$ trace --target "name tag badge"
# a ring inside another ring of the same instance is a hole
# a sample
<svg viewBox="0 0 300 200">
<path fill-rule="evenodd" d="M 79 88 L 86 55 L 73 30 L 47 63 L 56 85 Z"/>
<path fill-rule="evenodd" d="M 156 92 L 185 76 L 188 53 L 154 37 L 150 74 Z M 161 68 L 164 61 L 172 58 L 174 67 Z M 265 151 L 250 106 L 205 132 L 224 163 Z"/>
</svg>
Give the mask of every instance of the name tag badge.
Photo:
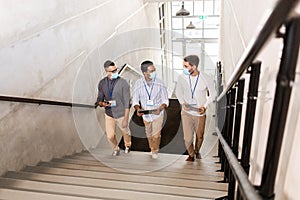
<svg viewBox="0 0 300 200">
<path fill-rule="evenodd" d="M 145 105 L 150 106 L 154 106 L 154 101 L 152 100 L 147 100 L 147 104 Z"/>
<path fill-rule="evenodd" d="M 192 99 L 190 103 L 191 106 L 196 106 L 197 104 L 197 103 L 196 99 Z"/>
<path fill-rule="evenodd" d="M 109 101 L 111 105 L 109 106 L 112 107 L 116 107 L 117 106 L 116 101 L 117 100 L 112 100 L 110 101 Z"/>
</svg>

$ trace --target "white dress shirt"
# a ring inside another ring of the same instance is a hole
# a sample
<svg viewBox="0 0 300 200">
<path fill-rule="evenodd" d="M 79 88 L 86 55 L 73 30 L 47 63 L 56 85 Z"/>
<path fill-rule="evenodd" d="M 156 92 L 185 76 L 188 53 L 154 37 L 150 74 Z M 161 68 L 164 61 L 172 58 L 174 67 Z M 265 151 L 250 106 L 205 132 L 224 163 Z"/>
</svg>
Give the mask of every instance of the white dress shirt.
<svg viewBox="0 0 300 200">
<path fill-rule="evenodd" d="M 176 89 L 176 95 L 180 104 L 186 103 L 191 105 L 194 107 L 199 108 L 203 106 L 206 108 L 208 104 L 210 104 L 215 99 L 216 95 L 216 91 L 214 85 L 214 81 L 206 74 L 202 72 L 199 72 L 199 76 L 194 76 L 182 74 L 178 78 Z M 192 115 L 197 116 L 202 116 L 198 113 L 200 112 L 189 110 L 190 111 L 185 110 L 183 111 L 187 112 Z M 207 90 L 209 94 L 209 96 L 207 96 Z"/>
<path fill-rule="evenodd" d="M 147 110 L 157 109 L 158 108 L 163 104 L 169 105 L 168 95 L 167 90 L 162 80 L 155 78 L 155 79 L 151 81 L 150 85 L 148 85 L 144 77 L 136 81 L 134 86 L 132 103 L 133 107 L 136 105 L 140 105 L 139 102 L 141 103 L 141 108 Z M 144 114 L 143 117 L 144 120 L 150 122 L 162 115 L 162 111 L 159 115 L 151 114 Z M 149 105 L 149 100 L 153 101 L 153 105 Z"/>
</svg>

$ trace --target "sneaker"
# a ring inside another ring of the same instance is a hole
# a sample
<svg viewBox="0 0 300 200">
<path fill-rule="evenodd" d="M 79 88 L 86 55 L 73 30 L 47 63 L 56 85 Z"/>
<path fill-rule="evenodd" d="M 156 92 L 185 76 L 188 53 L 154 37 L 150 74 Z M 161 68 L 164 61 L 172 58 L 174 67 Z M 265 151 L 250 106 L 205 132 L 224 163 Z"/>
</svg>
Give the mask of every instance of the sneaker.
<svg viewBox="0 0 300 200">
<path fill-rule="evenodd" d="M 152 153 L 152 159 L 157 159 L 158 158 L 158 154 L 156 153 Z"/>
<path fill-rule="evenodd" d="M 114 150 L 112 154 L 112 156 L 118 156 L 120 154 L 120 150 L 118 149 L 119 150 Z"/>
<path fill-rule="evenodd" d="M 186 160 L 186 161 L 193 162 L 194 162 L 194 157 L 193 157 L 189 155 L 187 159 Z"/>
<path fill-rule="evenodd" d="M 130 147 L 126 147 L 124 153 L 127 154 L 130 152 Z"/>
</svg>

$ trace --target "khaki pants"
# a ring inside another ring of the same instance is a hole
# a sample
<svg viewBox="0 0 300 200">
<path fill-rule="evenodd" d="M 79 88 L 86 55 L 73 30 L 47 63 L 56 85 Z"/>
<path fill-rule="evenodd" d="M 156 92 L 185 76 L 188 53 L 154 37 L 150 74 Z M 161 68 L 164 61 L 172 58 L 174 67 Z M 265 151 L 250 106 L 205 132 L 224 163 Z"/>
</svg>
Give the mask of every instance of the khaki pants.
<svg viewBox="0 0 300 200">
<path fill-rule="evenodd" d="M 158 153 L 161 139 L 161 131 L 163 123 L 164 115 L 163 113 L 159 118 L 156 119 L 151 122 L 148 122 L 144 120 L 145 130 L 149 145 L 150 148 L 152 153 Z"/>
<path fill-rule="evenodd" d="M 205 126 L 206 116 L 194 116 L 184 111 L 181 111 L 182 124 L 183 128 L 184 138 L 186 148 L 190 156 L 194 156 L 194 154 L 199 152 L 202 144 L 203 142 Z M 194 133 L 196 133 L 196 137 L 195 146 L 194 145 Z"/>
<path fill-rule="evenodd" d="M 125 117 L 123 117 L 116 119 L 109 116 L 105 114 L 105 121 L 106 131 L 107 137 L 112 146 L 113 150 L 117 150 L 118 148 L 118 142 L 116 138 L 116 125 L 119 127 L 122 133 L 124 140 L 125 147 L 130 147 L 131 145 L 131 135 L 129 127 L 129 124 L 126 128 L 122 128 L 122 122 L 124 118 Z"/>
</svg>

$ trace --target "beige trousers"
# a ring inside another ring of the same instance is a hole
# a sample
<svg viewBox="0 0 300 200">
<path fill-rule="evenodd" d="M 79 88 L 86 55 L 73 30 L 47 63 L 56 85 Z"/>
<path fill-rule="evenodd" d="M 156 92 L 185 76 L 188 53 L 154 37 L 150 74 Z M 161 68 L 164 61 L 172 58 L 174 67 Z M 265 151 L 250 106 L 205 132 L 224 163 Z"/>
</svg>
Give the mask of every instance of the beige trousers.
<svg viewBox="0 0 300 200">
<path fill-rule="evenodd" d="M 181 111 L 181 116 L 183 129 L 185 145 L 188 152 L 190 156 L 194 156 L 195 153 L 199 153 L 202 143 L 203 143 L 205 126 L 206 116 L 194 116 L 184 111 Z M 196 137 L 195 146 L 194 144 L 194 133 L 196 133 Z"/>
<path fill-rule="evenodd" d="M 120 129 L 122 133 L 124 141 L 125 147 L 130 147 L 131 145 L 131 135 L 129 127 L 129 124 L 126 128 L 122 128 L 122 122 L 124 118 L 125 117 L 123 117 L 116 119 L 109 116 L 105 114 L 105 121 L 106 131 L 107 137 L 112 146 L 113 150 L 117 150 L 118 148 L 118 142 L 116 138 L 116 127 L 117 125 Z"/>
<path fill-rule="evenodd" d="M 163 123 L 164 115 L 163 113 L 159 118 L 156 119 L 151 122 L 148 122 L 144 120 L 145 130 L 149 145 L 150 148 L 152 153 L 158 153 L 161 139 L 161 131 Z"/>
</svg>

